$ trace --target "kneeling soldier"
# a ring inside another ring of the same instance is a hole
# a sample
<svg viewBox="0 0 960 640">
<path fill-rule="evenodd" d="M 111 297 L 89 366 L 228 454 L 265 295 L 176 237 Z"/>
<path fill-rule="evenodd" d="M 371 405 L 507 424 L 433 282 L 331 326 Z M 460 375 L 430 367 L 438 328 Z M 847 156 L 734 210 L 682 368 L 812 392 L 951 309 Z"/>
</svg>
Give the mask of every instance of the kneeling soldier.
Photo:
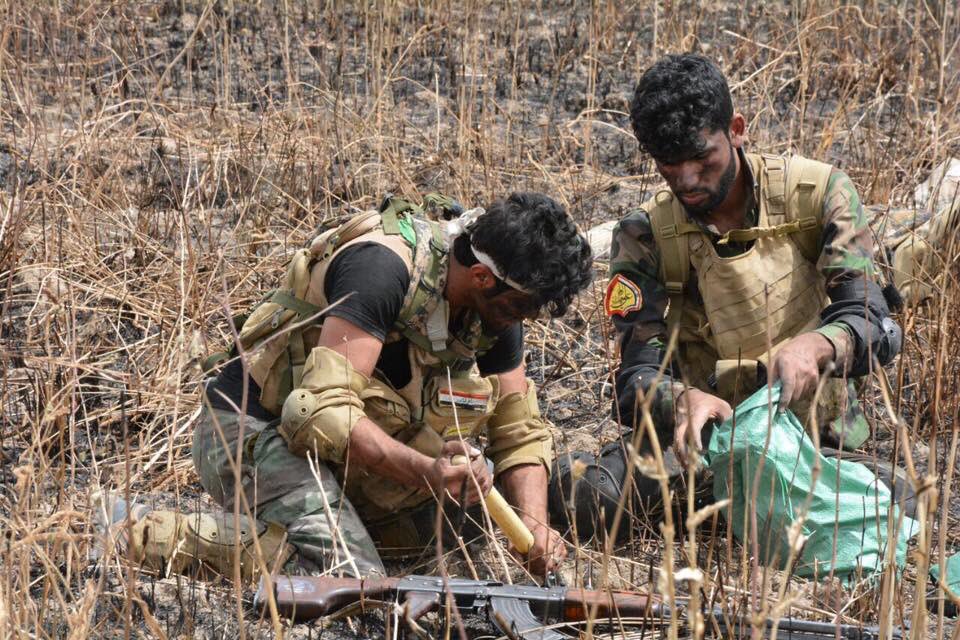
<svg viewBox="0 0 960 640">
<path fill-rule="evenodd" d="M 377 548 L 425 548 L 434 536 L 438 498 L 444 493 L 465 506 L 476 503 L 497 481 L 535 538 L 529 557 L 531 570 L 544 575 L 566 554 L 557 532 L 548 525 L 546 490 L 553 455 L 551 434 L 539 411 L 534 386 L 524 373 L 522 319 L 536 317 L 543 308 L 559 317 L 591 279 L 590 247 L 560 206 L 544 195 L 517 193 L 484 209 L 470 209 L 447 223 L 428 220 L 421 208 L 395 198 L 323 234 L 291 259 L 284 286 L 255 307 L 238 334 L 243 356 L 233 358 L 206 387 L 202 417 L 194 434 L 193 460 L 203 486 L 227 512 L 220 515 L 153 511 L 137 519 L 130 533 L 130 552 L 147 567 L 180 571 L 205 566 L 230 577 L 237 556 L 245 579 L 262 569 L 258 555 L 272 568 L 311 573 L 333 570 L 357 576 L 385 572 Z M 462 439 L 486 431 L 486 459 Z M 234 509 L 241 513 L 239 533 L 234 527 Z M 448 199 L 432 198 L 430 203 L 453 206 Z M 457 464 L 456 455 L 467 455 L 470 464 Z M 243 517 L 248 507 L 255 520 Z"/>
</svg>

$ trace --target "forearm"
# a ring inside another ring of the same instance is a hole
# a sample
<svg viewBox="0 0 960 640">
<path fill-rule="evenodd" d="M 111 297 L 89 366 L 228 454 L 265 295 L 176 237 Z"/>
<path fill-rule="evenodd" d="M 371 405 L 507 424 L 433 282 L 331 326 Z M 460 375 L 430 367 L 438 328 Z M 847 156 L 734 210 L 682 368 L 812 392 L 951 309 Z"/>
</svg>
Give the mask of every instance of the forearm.
<svg viewBox="0 0 960 640">
<path fill-rule="evenodd" d="M 832 302 L 821 314 L 821 328 L 817 331 L 830 339 L 829 331 L 842 338 L 834 344 L 844 344 L 849 353 L 844 353 L 837 347 L 837 368 L 835 375 L 861 376 L 867 374 L 871 367 L 871 361 L 874 357 L 881 365 L 886 365 L 899 353 L 901 341 L 901 330 L 892 319 L 881 289 L 874 281 L 860 278 L 837 284 L 828 291 Z M 850 337 L 845 341 L 837 328 L 844 328 Z"/>
<path fill-rule="evenodd" d="M 355 426 L 350 435 L 348 451 L 348 463 L 374 472 L 378 475 L 391 479 L 405 486 L 423 488 L 428 487 L 427 474 L 433 460 L 398 441 L 388 435 L 368 418 L 362 418 Z"/>
<path fill-rule="evenodd" d="M 528 527 L 532 528 L 538 524 L 548 524 L 547 505 L 547 491 L 548 477 L 545 467 L 540 464 L 525 464 L 511 467 L 500 474 L 499 481 L 503 489 L 507 501 L 518 510 L 519 514 Z"/>
</svg>

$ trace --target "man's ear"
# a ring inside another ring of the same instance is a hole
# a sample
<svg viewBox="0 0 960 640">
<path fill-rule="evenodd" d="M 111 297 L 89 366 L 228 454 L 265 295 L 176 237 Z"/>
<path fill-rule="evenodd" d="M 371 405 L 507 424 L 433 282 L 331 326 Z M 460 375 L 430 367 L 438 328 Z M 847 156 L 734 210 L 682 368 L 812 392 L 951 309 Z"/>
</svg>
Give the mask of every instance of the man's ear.
<svg viewBox="0 0 960 640">
<path fill-rule="evenodd" d="M 741 113 L 736 112 L 731 121 L 729 133 L 729 137 L 732 145 L 736 148 L 741 148 L 746 140 L 746 122 L 744 117 Z"/>
<path fill-rule="evenodd" d="M 490 268 L 480 263 L 469 266 L 471 284 L 474 289 L 481 290 L 485 290 L 490 289 L 496 286 L 496 278 Z"/>
</svg>

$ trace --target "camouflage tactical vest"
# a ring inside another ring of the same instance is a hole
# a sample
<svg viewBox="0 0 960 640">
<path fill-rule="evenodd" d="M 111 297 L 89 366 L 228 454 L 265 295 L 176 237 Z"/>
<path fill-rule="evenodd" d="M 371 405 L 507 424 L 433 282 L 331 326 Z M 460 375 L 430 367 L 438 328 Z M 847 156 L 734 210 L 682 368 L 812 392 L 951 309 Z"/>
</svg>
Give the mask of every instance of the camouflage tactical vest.
<svg viewBox="0 0 960 640">
<path fill-rule="evenodd" d="M 731 230 L 722 241 L 753 242 L 749 250 L 733 257 L 721 257 L 701 227 L 690 221 L 681 204 L 670 191 L 659 191 L 646 208 L 660 256 L 661 276 L 670 301 L 666 318 L 669 331 L 678 328 L 679 350 L 686 374 L 695 387 L 709 388 L 731 403 L 744 399 L 756 385 L 758 368 L 765 366 L 774 352 L 791 338 L 818 327 L 821 310 L 829 303 L 823 280 L 816 267 L 820 249 L 822 210 L 832 166 L 804 158 L 745 154 L 760 187 L 758 224 L 752 228 Z M 842 379 L 830 379 L 817 412 L 820 424 L 834 423 L 834 431 L 847 431 L 847 438 L 866 436 L 850 434 L 849 403 L 854 401 Z M 810 405 L 798 403 L 791 407 L 806 421 Z M 702 305 L 690 298 L 694 283 L 702 299 Z M 696 275 L 696 282 L 691 281 L 691 265 Z"/>
<path fill-rule="evenodd" d="M 448 368 L 453 377 L 464 376 L 474 367 L 477 355 L 492 347 L 493 339 L 484 335 L 478 317 L 471 317 L 455 335 L 448 334 L 448 306 L 444 296 L 448 263 L 448 246 L 439 224 L 426 218 L 422 208 L 397 198 L 388 198 L 379 211 L 367 211 L 320 235 L 292 257 L 283 287 L 271 294 L 254 309 L 241 328 L 239 338 L 248 356 L 248 371 L 261 388 L 261 406 L 278 415 L 287 394 L 299 385 L 306 357 L 318 342 L 322 321 L 316 317 L 334 301 L 327 300 L 323 286 L 326 273 L 335 256 L 345 248 L 361 242 L 375 242 L 388 248 L 400 257 L 410 272 L 410 283 L 398 318 L 385 340 L 386 345 L 406 338 L 410 344 L 411 382 L 397 391 L 409 406 L 414 420 L 418 420 L 425 402 L 424 388 L 432 370 L 441 371 L 446 377 Z"/>
</svg>

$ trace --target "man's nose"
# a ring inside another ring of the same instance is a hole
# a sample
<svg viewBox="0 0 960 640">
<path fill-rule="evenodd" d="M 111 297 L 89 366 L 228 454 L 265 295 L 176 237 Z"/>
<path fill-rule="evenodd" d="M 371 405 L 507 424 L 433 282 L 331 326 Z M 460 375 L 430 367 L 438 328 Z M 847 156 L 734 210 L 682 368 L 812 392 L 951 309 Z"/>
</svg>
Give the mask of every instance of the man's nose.
<svg viewBox="0 0 960 640">
<path fill-rule="evenodd" d="M 688 191 L 693 190 L 698 186 L 699 178 L 699 172 L 695 163 L 689 162 L 684 162 L 677 167 L 675 178 L 675 183 L 678 191 Z"/>
</svg>

